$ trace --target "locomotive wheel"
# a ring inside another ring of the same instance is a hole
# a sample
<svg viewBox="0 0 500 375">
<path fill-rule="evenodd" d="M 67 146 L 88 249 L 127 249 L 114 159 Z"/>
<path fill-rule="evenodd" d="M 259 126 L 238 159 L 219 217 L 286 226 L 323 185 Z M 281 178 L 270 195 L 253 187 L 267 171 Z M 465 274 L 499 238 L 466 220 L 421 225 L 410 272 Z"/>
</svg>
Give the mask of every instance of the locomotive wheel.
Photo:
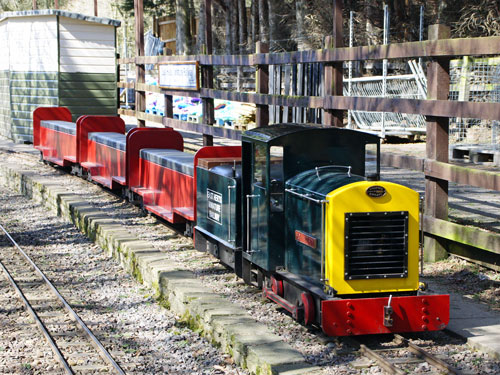
<svg viewBox="0 0 500 375">
<path fill-rule="evenodd" d="M 277 280 L 273 275 L 271 278 L 271 288 L 274 293 L 281 297 L 283 297 L 284 293 L 283 285 L 283 281 L 281 280 Z"/>
<path fill-rule="evenodd" d="M 309 325 L 313 323 L 315 318 L 315 307 L 314 300 L 311 294 L 307 292 L 302 292 L 301 295 L 301 299 L 303 304 L 304 310 L 304 321 L 305 325 Z"/>
</svg>

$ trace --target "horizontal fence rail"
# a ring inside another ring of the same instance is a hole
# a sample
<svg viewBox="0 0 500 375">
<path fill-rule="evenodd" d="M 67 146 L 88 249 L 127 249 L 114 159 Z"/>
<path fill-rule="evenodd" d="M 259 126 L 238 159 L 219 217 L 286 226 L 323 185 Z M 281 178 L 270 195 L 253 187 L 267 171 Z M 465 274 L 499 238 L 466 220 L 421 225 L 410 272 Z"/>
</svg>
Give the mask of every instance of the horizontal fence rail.
<svg viewBox="0 0 500 375">
<path fill-rule="evenodd" d="M 233 92 L 221 90 L 202 88 L 197 92 L 162 89 L 154 85 L 126 83 L 122 85 L 121 81 L 118 86 L 124 88 L 134 88 L 138 91 L 158 93 L 168 95 L 216 99 L 249 103 L 259 105 L 271 105 L 287 107 L 316 108 L 338 110 L 350 110 L 376 112 L 386 112 L 412 114 L 418 114 L 426 116 L 443 117 L 479 118 L 487 120 L 500 120 L 500 103 L 476 102 L 466 102 L 442 100 L 429 100 L 407 99 L 342 96 L 324 96 L 320 97 L 308 96 L 290 96 L 241 92 Z"/>
<path fill-rule="evenodd" d="M 475 38 L 447 39 L 400 43 L 385 45 L 352 47 L 280 53 L 265 53 L 246 55 L 200 55 L 178 56 L 142 56 L 134 58 L 123 58 L 118 60 L 118 64 L 156 64 L 160 62 L 199 61 L 200 65 L 223 66 L 244 66 L 313 63 L 328 63 L 369 60 L 398 59 L 406 59 L 424 57 L 441 57 L 485 55 L 499 55 L 500 37 L 481 37 Z"/>
</svg>

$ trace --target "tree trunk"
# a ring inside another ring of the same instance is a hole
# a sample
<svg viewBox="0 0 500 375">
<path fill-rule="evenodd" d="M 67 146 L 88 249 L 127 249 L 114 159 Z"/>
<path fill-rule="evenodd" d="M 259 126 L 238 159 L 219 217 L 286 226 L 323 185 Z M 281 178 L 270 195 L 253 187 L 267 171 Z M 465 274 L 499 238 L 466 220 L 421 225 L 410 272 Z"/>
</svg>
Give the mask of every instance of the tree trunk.
<svg viewBox="0 0 500 375">
<path fill-rule="evenodd" d="M 277 30 L 276 9 L 277 5 L 274 1 L 276 0 L 268 0 L 268 10 L 269 32 L 269 39 L 270 51 L 272 51 L 276 50 L 277 46 L 276 38 Z"/>
<path fill-rule="evenodd" d="M 228 3 L 230 3 L 231 13 L 231 32 L 230 36 L 232 40 L 231 42 L 232 48 L 232 54 L 238 53 L 239 51 L 239 38 L 238 5 L 238 0 L 233 0 Z"/>
<path fill-rule="evenodd" d="M 365 26 L 366 36 L 367 40 L 366 45 L 370 46 L 371 45 L 375 45 L 377 44 L 375 40 L 376 38 L 374 35 L 374 29 L 372 21 L 373 13 L 371 5 L 370 6 L 371 1 L 365 0 L 365 17 L 366 21 Z"/>
<path fill-rule="evenodd" d="M 247 49 L 247 35 L 248 37 L 247 30 L 247 21 L 246 0 L 238 0 L 239 22 L 239 53 L 246 53 Z"/>
<path fill-rule="evenodd" d="M 260 41 L 264 43 L 268 43 L 269 41 L 268 27 L 269 23 L 268 4 L 267 0 L 259 0 L 258 8 L 259 14 Z"/>
<path fill-rule="evenodd" d="M 226 32 L 225 47 L 225 51 L 228 56 L 232 53 L 232 49 L 231 26 L 231 0 L 226 0 L 225 5 L 226 5 L 225 26 Z"/>
<path fill-rule="evenodd" d="M 199 13 L 198 29 L 197 33 L 196 44 L 196 53 L 200 54 L 201 52 L 202 54 L 202 46 L 206 44 L 205 35 L 206 22 L 205 7 L 205 0 L 201 0 L 200 4 Z M 212 51 L 206 51 L 209 55 Z"/>
<path fill-rule="evenodd" d="M 299 51 L 309 49 L 307 45 L 308 44 L 306 39 L 304 23 L 305 19 L 305 7 L 304 0 L 296 0 L 296 28 L 297 48 Z"/>
<path fill-rule="evenodd" d="M 252 46 L 256 45 L 255 44 L 259 39 L 259 13 L 258 0 L 252 0 L 251 13 L 251 32 Z"/>
<path fill-rule="evenodd" d="M 178 55 L 189 54 L 188 42 L 190 37 L 189 29 L 189 5 L 188 0 L 176 0 L 176 54 Z"/>
</svg>

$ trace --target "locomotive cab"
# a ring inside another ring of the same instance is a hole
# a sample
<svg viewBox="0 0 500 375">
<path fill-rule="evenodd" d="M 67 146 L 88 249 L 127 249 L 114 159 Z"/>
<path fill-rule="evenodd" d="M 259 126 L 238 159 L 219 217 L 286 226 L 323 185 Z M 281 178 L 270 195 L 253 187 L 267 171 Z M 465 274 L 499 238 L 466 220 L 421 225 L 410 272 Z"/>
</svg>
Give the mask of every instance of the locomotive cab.
<svg viewBox="0 0 500 375">
<path fill-rule="evenodd" d="M 303 172 L 317 168 L 326 168 L 333 165 L 341 166 L 352 173 L 364 177 L 367 170 L 376 179 L 379 174 L 379 136 L 350 130 L 294 124 L 281 124 L 249 130 L 243 134 L 242 141 L 243 177 L 242 184 L 243 222 L 242 242 L 243 272 L 244 281 L 256 283 L 261 287 L 263 278 L 271 273 L 289 268 L 286 259 L 287 250 L 286 238 L 287 218 L 292 217 L 286 205 L 286 184 L 289 179 Z M 364 163 L 366 144 L 373 151 L 368 164 Z M 305 211 L 299 212 L 298 218 L 310 214 Z"/>
</svg>

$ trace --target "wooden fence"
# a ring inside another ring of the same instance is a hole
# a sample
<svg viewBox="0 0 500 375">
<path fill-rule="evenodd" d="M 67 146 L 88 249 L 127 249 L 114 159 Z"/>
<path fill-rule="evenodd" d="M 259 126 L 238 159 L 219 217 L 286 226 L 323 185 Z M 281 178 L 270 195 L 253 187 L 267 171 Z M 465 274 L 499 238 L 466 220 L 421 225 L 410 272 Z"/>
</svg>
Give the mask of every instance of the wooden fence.
<svg viewBox="0 0 500 375">
<path fill-rule="evenodd" d="M 445 258 L 452 242 L 487 251 L 493 258 L 489 265 L 500 269 L 500 235 L 476 228 L 448 222 L 448 182 L 464 184 L 496 191 L 500 191 L 500 173 L 453 165 L 448 163 L 449 128 L 449 117 L 458 117 L 500 120 L 500 103 L 461 102 L 448 100 L 449 86 L 449 61 L 457 56 L 487 56 L 500 54 L 500 37 L 449 39 L 449 28 L 442 25 L 429 26 L 429 40 L 387 45 L 340 48 L 341 33 L 337 27 L 334 37 L 327 38 L 325 49 L 319 50 L 279 53 L 269 53 L 266 45 L 257 43 L 255 55 L 219 55 L 163 56 L 148 57 L 144 56 L 118 60 L 118 64 L 135 64 L 139 73 L 145 64 L 155 64 L 166 62 L 198 61 L 201 68 L 201 87 L 199 91 L 167 90 L 144 84 L 144 77 L 139 74 L 137 83 L 118 82 L 118 88 L 135 88 L 139 98 L 135 111 L 119 109 L 119 114 L 134 116 L 142 123 L 149 121 L 177 129 L 198 132 L 204 134 L 204 144 L 212 144 L 214 136 L 240 140 L 241 132 L 233 129 L 215 126 L 213 99 L 228 100 L 256 104 L 256 126 L 267 126 L 271 120 L 279 118 L 271 112 L 277 106 L 286 108 L 322 110 L 322 125 L 342 126 L 345 110 L 404 113 L 425 115 L 427 119 L 427 134 L 426 157 L 422 159 L 395 155 L 383 155 L 382 160 L 387 165 L 424 171 L 426 180 L 425 193 L 425 212 L 423 224 L 425 235 L 425 259 L 431 261 Z M 427 68 L 428 100 L 423 100 L 342 96 L 342 64 L 347 61 L 394 59 L 410 59 L 419 57 L 432 58 Z M 294 96 L 269 94 L 269 65 L 281 66 L 322 62 L 324 96 L 302 95 L 296 92 Z M 256 92 L 241 92 L 213 89 L 213 70 L 215 66 L 256 68 Z M 198 123 L 173 119 L 173 95 L 201 98 L 203 103 L 203 123 Z M 165 117 L 145 113 L 145 101 L 139 97 L 146 92 L 162 93 L 165 98 Z M 337 7 L 334 18 L 337 24 L 342 24 Z M 475 258 L 474 254 L 467 253 L 466 257 Z M 208 26 L 207 35 L 212 35 Z"/>
</svg>

